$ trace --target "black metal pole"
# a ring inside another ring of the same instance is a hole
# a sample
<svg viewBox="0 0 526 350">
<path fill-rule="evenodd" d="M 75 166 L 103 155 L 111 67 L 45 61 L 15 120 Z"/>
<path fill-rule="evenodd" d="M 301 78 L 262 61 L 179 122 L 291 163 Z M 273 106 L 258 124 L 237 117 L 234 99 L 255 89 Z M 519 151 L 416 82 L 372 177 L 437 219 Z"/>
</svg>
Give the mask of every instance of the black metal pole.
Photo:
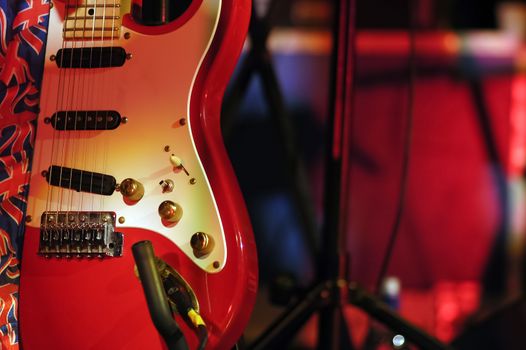
<svg viewBox="0 0 526 350">
<path fill-rule="evenodd" d="M 509 238 L 510 225 L 508 220 L 510 208 L 506 174 L 505 175 L 504 163 L 499 153 L 497 145 L 497 141 L 493 131 L 490 112 L 487 105 L 481 79 L 480 77 L 474 76 L 468 82 L 478 120 L 483 142 L 491 165 L 499 202 L 499 208 L 500 220 L 488 262 L 482 278 L 484 298 L 483 302 L 496 300 L 502 297 L 506 294 L 506 285 L 509 267 L 507 257 L 507 246 Z"/>
<path fill-rule="evenodd" d="M 319 270 L 322 280 L 335 281 L 349 279 L 346 275 L 347 267 L 347 253 L 344 211 L 347 206 L 345 202 L 348 198 L 348 179 L 342 177 L 342 171 L 346 171 L 348 165 L 349 141 L 349 128 L 352 108 L 351 104 L 353 73 L 354 35 L 355 25 L 354 20 L 355 0 L 335 0 L 334 5 L 333 38 L 333 47 L 330 77 L 332 81 L 330 93 L 330 102 L 326 126 L 326 154 L 324 204 L 324 223 L 322 233 L 322 252 L 319 263 Z M 342 333 L 347 329 L 346 324 L 342 311 L 342 307 L 346 302 L 342 296 L 342 290 L 337 283 L 333 285 L 333 302 L 321 308 L 320 312 L 318 349 L 340 349 L 343 341 L 350 344 L 348 333 Z"/>
<path fill-rule="evenodd" d="M 170 1 L 168 0 L 143 0 L 142 5 L 142 24 L 147 25 L 159 25 L 168 23 L 170 20 L 170 12 L 171 14 Z"/>
</svg>

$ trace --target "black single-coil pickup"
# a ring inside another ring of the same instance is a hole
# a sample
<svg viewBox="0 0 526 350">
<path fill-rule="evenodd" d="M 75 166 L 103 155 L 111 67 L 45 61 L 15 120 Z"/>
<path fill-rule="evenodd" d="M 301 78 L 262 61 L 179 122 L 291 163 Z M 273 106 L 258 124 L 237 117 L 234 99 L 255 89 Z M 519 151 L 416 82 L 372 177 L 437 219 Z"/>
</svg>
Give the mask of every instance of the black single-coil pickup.
<svg viewBox="0 0 526 350">
<path fill-rule="evenodd" d="M 123 234 L 114 231 L 115 227 L 115 213 L 111 212 L 68 212 L 60 211 L 58 212 L 45 212 L 41 218 L 40 233 L 39 254 L 49 257 L 55 256 L 58 257 L 102 257 L 106 256 L 115 257 L 122 255 L 123 239 Z"/>
<path fill-rule="evenodd" d="M 117 111 L 107 110 L 105 111 L 60 111 L 53 114 L 49 121 L 53 128 L 57 130 L 114 130 L 121 124 L 121 116 Z"/>
<path fill-rule="evenodd" d="M 52 165 L 45 174 L 47 182 L 51 185 L 73 190 L 80 192 L 84 192 L 108 196 L 113 194 L 116 188 L 116 180 L 113 176 L 104 174 L 58 166 Z"/>
<path fill-rule="evenodd" d="M 123 66 L 127 58 L 127 54 L 123 47 L 83 47 L 79 48 L 69 48 L 59 49 L 55 57 L 55 62 L 59 68 L 96 68 L 119 67 Z"/>
</svg>

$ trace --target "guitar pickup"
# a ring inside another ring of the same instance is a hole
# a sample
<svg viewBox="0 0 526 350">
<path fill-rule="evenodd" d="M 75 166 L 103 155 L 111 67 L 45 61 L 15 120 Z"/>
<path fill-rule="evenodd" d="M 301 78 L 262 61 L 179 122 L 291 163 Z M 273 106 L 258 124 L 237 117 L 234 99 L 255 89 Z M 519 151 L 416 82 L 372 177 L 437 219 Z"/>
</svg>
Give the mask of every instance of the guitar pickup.
<svg viewBox="0 0 526 350">
<path fill-rule="evenodd" d="M 45 173 L 45 178 L 50 185 L 64 188 L 74 190 L 78 192 L 84 192 L 108 196 L 112 195 L 116 188 L 116 180 L 113 176 L 105 174 L 52 165 L 48 169 Z"/>
<path fill-rule="evenodd" d="M 46 119 L 46 123 L 51 124 L 55 130 L 69 131 L 88 130 L 115 130 L 120 124 L 122 119 L 120 114 L 116 111 L 110 110 L 105 110 L 101 111 L 60 111 L 53 114 L 51 118 Z"/>
<path fill-rule="evenodd" d="M 54 59 L 59 68 L 97 68 L 122 67 L 127 59 L 127 54 L 123 47 L 89 47 L 85 48 L 82 47 L 78 48 L 69 48 L 59 49 Z"/>
</svg>

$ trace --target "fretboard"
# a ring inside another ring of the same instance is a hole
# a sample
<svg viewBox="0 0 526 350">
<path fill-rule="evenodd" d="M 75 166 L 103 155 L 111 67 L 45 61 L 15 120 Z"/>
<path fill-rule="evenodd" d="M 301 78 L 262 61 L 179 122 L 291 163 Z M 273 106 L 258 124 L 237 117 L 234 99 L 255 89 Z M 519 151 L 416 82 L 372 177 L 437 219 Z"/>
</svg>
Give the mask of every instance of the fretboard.
<svg viewBox="0 0 526 350">
<path fill-rule="evenodd" d="M 66 7 L 67 16 L 64 22 L 63 37 L 66 40 L 90 40 L 95 39 L 97 40 L 118 39 L 120 35 L 121 25 L 121 0 L 81 0 L 83 1 L 68 0 Z"/>
</svg>

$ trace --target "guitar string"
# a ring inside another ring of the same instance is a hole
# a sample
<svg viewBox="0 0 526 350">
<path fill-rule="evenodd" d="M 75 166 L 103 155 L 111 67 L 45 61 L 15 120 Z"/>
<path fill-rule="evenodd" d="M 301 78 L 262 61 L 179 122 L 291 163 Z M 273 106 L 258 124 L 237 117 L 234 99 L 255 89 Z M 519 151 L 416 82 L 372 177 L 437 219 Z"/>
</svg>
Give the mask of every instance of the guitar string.
<svg viewBox="0 0 526 350">
<path fill-rule="evenodd" d="M 105 41 L 105 33 L 107 17 L 107 1 L 104 1 L 102 5 L 103 9 L 102 20 L 102 24 L 100 29 L 101 45 L 101 50 L 99 60 L 99 66 L 102 67 L 103 59 L 103 55 L 102 53 L 107 44 Z M 104 68 L 100 68 L 102 71 L 100 78 L 101 79 L 97 79 L 97 84 L 100 88 L 99 91 L 112 91 L 106 88 L 105 79 L 108 69 Z M 104 205 L 103 186 L 105 180 L 104 175 L 102 175 L 101 179 L 101 183 L 99 196 L 100 198 L 98 202 L 100 211 L 104 210 L 105 206 Z M 98 146 L 97 154 L 102 154 L 104 158 L 107 154 L 107 150 L 105 146 L 106 138 L 103 138 Z M 100 106 L 106 107 L 105 105 L 107 93 L 100 95 Z M 104 160 L 97 168 L 100 169 L 100 173 L 105 175 Z M 101 117 L 104 118 L 107 116 L 101 113 Z M 99 163 L 99 159 L 95 159 L 98 163 Z M 101 219 L 103 217 L 98 217 Z M 94 192 L 93 190 L 90 191 Z"/>
<path fill-rule="evenodd" d="M 64 111 L 64 126 L 67 126 L 68 120 L 71 116 L 71 104 L 73 92 L 73 85 L 72 80 L 74 80 L 75 73 L 75 69 L 73 69 L 73 53 L 76 47 L 76 33 L 75 29 L 77 24 L 77 13 L 76 10 L 72 21 L 73 25 L 73 39 L 69 44 L 66 44 L 71 51 L 69 62 L 66 63 L 66 67 L 62 66 L 62 70 L 64 73 L 64 82 L 63 89 L 58 93 L 61 93 L 61 104 L 58 111 Z M 58 222 L 59 216 L 59 212 L 64 211 L 63 203 L 67 201 L 67 197 L 71 194 L 66 191 L 62 185 L 64 180 L 69 183 L 69 188 L 71 188 L 72 180 L 72 172 L 70 171 L 68 182 L 67 171 L 65 175 L 64 168 L 67 164 L 67 156 L 70 140 L 70 134 L 65 130 L 58 132 L 59 138 L 58 160 L 57 165 L 60 166 L 59 185 L 59 193 L 56 213 Z M 65 27 L 63 33 L 63 40 L 67 43 L 67 32 L 70 28 L 68 23 L 71 23 L 69 13 L 70 7 L 67 6 L 65 16 L 66 16 Z M 63 56 L 66 54 L 63 50 Z M 67 220 L 67 216 L 66 214 L 65 220 Z"/>
<path fill-rule="evenodd" d="M 94 7 L 86 7 L 85 14 L 86 18 L 89 14 L 91 17 L 91 27 L 89 63 L 86 74 L 87 78 L 87 97 L 85 98 L 86 104 L 84 111 L 94 110 L 93 121 L 94 129 L 95 129 L 98 121 L 98 115 L 97 108 L 89 108 L 94 103 L 90 103 L 97 100 L 95 95 L 96 77 L 96 73 L 92 70 L 97 68 L 93 66 L 93 54 L 95 46 L 95 34 L 99 5 L 98 1 L 96 0 L 91 5 Z M 88 199 L 89 203 L 84 208 L 84 192 L 82 191 L 79 197 L 79 206 L 80 210 L 85 210 L 90 212 L 94 212 L 93 177 L 94 177 L 93 173 L 96 169 L 95 165 L 97 152 L 96 151 L 88 152 L 89 149 L 90 140 L 96 140 L 96 130 L 85 130 L 82 132 L 87 136 L 85 142 L 86 147 L 84 148 L 82 165 L 83 163 L 83 169 L 89 169 L 90 173 L 89 177 L 90 181 L 89 191 L 91 200 Z M 86 158 L 88 153 L 92 155 L 91 165 L 88 165 Z M 88 116 L 86 111 L 85 122 L 86 129 L 88 125 Z M 94 9 L 91 16 L 89 10 Z M 81 179 L 81 183 L 83 183 L 84 179 L 82 175 Z M 102 22 L 104 27 L 104 19 Z M 105 13 L 104 8 L 102 13 Z"/>
<path fill-rule="evenodd" d="M 100 168 L 101 170 L 100 172 L 103 174 L 101 178 L 102 184 L 104 184 L 106 171 L 105 160 L 107 156 L 108 150 L 106 146 L 107 144 L 107 138 L 102 138 L 101 147 L 101 151 L 102 159 Z M 101 27 L 101 39 L 102 37 L 101 47 L 105 48 L 108 44 L 105 40 L 105 32 L 106 27 L 105 24 L 107 20 L 107 1 L 104 1 L 103 6 L 104 10 L 103 17 L 103 23 L 104 23 Z M 106 78 L 110 68 L 102 68 L 103 74 L 101 75 L 100 84 L 103 90 L 112 91 L 111 87 L 106 87 Z M 103 191 L 103 185 L 100 188 L 100 208 L 102 211 L 105 207 L 105 196 L 102 195 Z M 103 94 L 101 99 L 102 105 L 106 106 L 106 100 L 108 94 Z M 99 61 L 102 66 L 103 59 L 103 55 L 101 54 Z M 102 113 L 102 118 L 106 118 L 108 116 Z M 113 15 L 114 13 L 114 7 L 113 9 Z M 111 62 L 111 59 L 108 61 Z"/>
<path fill-rule="evenodd" d="M 52 127 L 50 163 L 49 173 L 47 175 L 49 179 L 48 184 L 46 200 L 46 212 L 50 213 L 54 211 L 57 219 L 58 219 L 58 213 L 60 209 L 59 205 L 61 193 L 60 188 L 56 189 L 51 185 L 52 180 L 54 177 L 52 165 L 60 165 L 59 158 L 59 152 L 61 140 L 61 133 L 57 128 L 59 115 L 58 113 L 63 105 L 66 80 L 67 69 L 64 68 L 65 60 L 65 50 L 68 45 L 63 33 L 61 46 L 62 54 L 60 57 L 60 62 L 56 62 L 57 57 L 55 55 L 55 62 L 58 67 L 58 80 L 57 84 L 55 108 L 54 111 L 56 119 L 47 125 L 42 125 L 43 128 Z M 71 7 L 71 0 L 67 0 L 65 7 L 64 29 L 65 27 L 66 29 L 70 21 L 68 17 L 68 12 Z M 49 232 L 49 226 L 50 222 L 46 220 L 44 224 L 45 229 Z M 60 167 L 59 174 L 59 185 L 62 180 L 62 170 Z M 55 211 L 53 209 L 54 203 L 56 203 Z M 49 90 L 52 91 L 52 86 L 49 86 Z"/>
<path fill-rule="evenodd" d="M 57 206 L 55 212 L 57 222 L 60 211 L 67 211 L 72 208 L 72 203 L 75 193 L 71 190 L 73 182 L 73 173 L 70 171 L 69 177 L 69 190 L 65 190 L 62 185 L 64 181 L 68 182 L 64 177 L 65 176 L 63 166 L 69 165 L 71 168 L 75 168 L 75 163 L 77 148 L 76 143 L 73 143 L 73 148 L 72 152 L 68 152 L 73 138 L 72 134 L 76 133 L 77 127 L 77 108 L 75 108 L 75 96 L 79 94 L 75 87 L 78 73 L 80 68 L 73 68 L 74 57 L 73 52 L 77 48 L 78 24 L 78 3 L 72 6 L 70 1 L 68 0 L 65 9 L 65 14 L 62 43 L 62 55 L 60 59 L 59 70 L 59 86 L 57 90 L 57 101 L 55 127 L 53 133 L 53 142 L 56 147 L 52 147 L 52 163 L 60 167 L 60 170 L 57 193 L 58 192 Z M 71 50 L 69 61 L 64 66 L 65 52 L 66 48 Z M 72 115 L 74 119 L 74 130 L 68 130 L 68 123 Z M 58 112 L 63 111 L 63 123 L 58 123 Z M 73 7 L 74 13 L 73 19 L 69 15 L 70 11 Z M 64 130 L 60 131 L 57 124 L 63 124 Z M 64 209 L 64 202 L 69 203 Z M 51 180 L 54 176 L 53 174 L 49 174 Z M 68 37 L 72 42 L 68 45 Z M 68 30 L 72 33 L 71 37 L 68 33 Z M 73 21 L 72 28 L 69 24 Z M 51 202 L 54 196 L 51 194 Z M 66 214 L 65 219 L 69 220 Z"/>
<path fill-rule="evenodd" d="M 98 11 L 99 5 L 97 0 L 94 1 L 93 18 L 91 28 L 91 42 L 89 62 L 89 66 L 90 72 L 92 72 L 93 66 L 93 56 L 95 45 L 95 37 L 96 19 L 98 15 Z M 84 153 L 84 158 L 83 162 L 88 169 L 95 169 L 96 152 L 88 152 L 89 146 Z M 87 101 L 89 105 L 90 97 L 94 96 L 96 76 L 94 72 L 89 80 L 88 78 L 87 87 Z M 94 196 L 90 196 L 88 202 L 85 209 L 94 212 Z M 88 140 L 94 140 L 96 135 L 96 130 L 90 130 L 85 132 L 87 133 L 87 139 L 86 144 L 89 144 Z M 93 185 L 93 174 L 91 174 L 89 191 L 92 193 Z M 98 116 L 95 108 L 94 111 L 94 125 L 96 125 Z M 86 160 L 88 153 L 91 154 L 90 160 Z M 87 126 L 88 119 L 86 115 L 85 125 Z M 82 205 L 85 201 L 81 200 Z M 85 109 L 90 110 L 87 106 Z M 80 199 L 83 199 L 82 195 Z"/>
<path fill-rule="evenodd" d="M 82 147 L 80 133 L 78 129 L 78 122 L 79 110 L 81 109 L 82 91 L 83 82 L 86 74 L 83 68 L 83 63 L 85 44 L 86 18 L 87 10 L 86 3 L 83 7 L 75 9 L 75 20 L 73 30 L 74 43 L 73 44 L 74 50 L 78 49 L 77 37 L 79 21 L 79 15 L 82 25 L 80 50 L 79 67 L 71 68 L 73 71 L 72 75 L 71 88 L 72 89 L 70 97 L 69 110 L 73 116 L 73 130 L 66 131 L 68 138 L 68 143 L 65 152 L 71 159 L 71 169 L 81 169 L 79 181 L 80 193 L 71 190 L 74 176 L 71 173 L 68 192 L 69 202 L 64 209 L 67 213 L 74 212 L 74 207 L 73 203 L 75 197 L 82 197 L 82 191 L 81 189 L 83 181 L 83 166 L 78 164 L 78 158 L 77 154 L 80 147 Z M 80 205 L 77 206 L 77 215 L 80 211 Z M 66 121 L 66 125 L 69 120 L 69 116 Z M 71 148 L 70 152 L 67 148 Z"/>
<path fill-rule="evenodd" d="M 93 105 L 102 106 L 100 95 L 101 91 L 105 91 L 104 86 L 98 83 L 98 73 L 92 70 L 98 70 L 104 68 L 96 68 L 102 66 L 103 55 L 102 54 L 102 49 L 104 45 L 104 31 L 106 19 L 106 1 L 103 1 L 102 6 L 95 0 L 93 4 L 93 10 L 91 30 L 91 44 L 89 62 L 89 67 L 88 92 L 89 90 L 87 101 L 89 106 Z M 97 155 L 100 153 L 98 149 L 97 125 L 99 120 L 99 108 L 93 108 L 94 113 L 93 120 L 94 130 L 85 131 L 89 137 L 85 144 L 91 145 L 84 153 L 86 157 L 89 148 L 91 156 L 89 161 L 85 162 L 85 168 L 90 170 L 89 181 L 89 191 L 90 195 L 87 203 L 85 209 L 92 213 L 96 212 L 95 209 L 96 194 L 94 190 L 94 172 L 97 172 Z M 99 39 L 96 34 L 97 26 L 97 18 L 99 15 L 99 9 L 102 9 L 102 13 L 100 42 L 100 46 L 95 46 L 95 41 Z M 98 65 L 94 65 L 94 51 L 99 54 L 99 60 Z M 81 196 L 81 205 L 84 206 L 84 193 Z M 99 212 L 104 208 L 99 205 Z M 101 218 L 101 214 L 97 215 L 99 221 Z M 90 111 L 90 108 L 85 109 Z M 102 178 L 102 183 L 105 181 Z"/>
<path fill-rule="evenodd" d="M 114 46 L 114 42 L 115 36 L 120 34 L 120 29 L 122 29 L 122 25 L 117 31 L 116 22 L 116 17 L 121 15 L 121 4 L 120 0 L 113 0 L 112 8 L 111 25 L 111 32 L 109 46 L 110 44 L 109 62 L 113 62 Z M 108 152 L 104 152 L 104 170 L 103 174 L 107 174 L 106 173 L 108 166 Z M 115 81 L 110 79 L 109 90 L 112 91 L 116 91 L 115 87 Z M 106 112 L 105 125 L 105 129 L 107 129 L 109 120 L 108 115 L 109 112 Z M 104 203 L 105 199 L 106 198 L 102 197 Z M 106 150 L 108 149 L 108 145 L 106 145 Z M 109 111 L 108 107 L 105 111 Z"/>
<path fill-rule="evenodd" d="M 90 210 L 94 213 L 96 198 L 95 194 L 99 195 L 98 207 L 99 213 L 98 218 L 102 221 L 102 212 L 105 208 L 105 197 L 103 193 L 106 169 L 103 160 L 101 165 L 96 165 L 99 163 L 98 154 L 102 154 L 104 159 L 107 155 L 107 139 L 103 137 L 101 142 L 96 136 L 96 131 L 94 131 L 94 143 L 92 153 L 94 155 L 91 175 L 90 180 L 91 206 Z M 105 41 L 107 14 L 107 2 L 105 1 L 101 5 L 102 10 L 100 32 L 100 52 L 98 66 L 102 73 L 93 79 L 93 86 L 98 86 L 96 93 L 100 94 L 103 91 L 112 91 L 112 89 L 106 87 L 105 79 L 106 75 L 110 70 L 103 67 L 103 53 L 104 48 L 107 44 Z M 101 185 L 98 194 L 94 189 L 94 176 L 93 172 L 99 170 L 102 175 L 101 180 Z M 96 97 L 92 94 L 93 100 L 97 100 L 101 110 L 107 110 L 105 98 L 107 98 L 107 93 L 102 93 L 102 95 Z M 95 36 L 96 25 L 96 21 L 98 5 L 97 0 L 95 0 L 95 17 L 93 23 L 92 32 Z M 105 121 L 107 118 L 107 112 L 100 115 L 104 122 L 104 130 L 108 129 Z M 99 114 L 95 112 L 95 126 L 99 120 Z M 93 55 L 90 56 L 90 66 L 93 66 Z M 113 5 L 113 13 L 115 8 Z"/>
<path fill-rule="evenodd" d="M 120 1 L 113 0 L 111 4 L 111 14 L 110 18 L 111 20 L 110 39 L 106 43 L 109 48 L 109 58 L 108 62 L 113 62 L 114 42 L 116 31 L 116 27 L 115 22 L 116 16 L 120 16 Z M 102 168 L 102 183 L 104 183 L 108 172 L 109 138 L 102 138 Z M 108 74 L 111 70 L 111 64 L 109 68 L 104 68 L 105 72 L 101 77 L 101 86 L 106 87 L 107 91 L 117 91 L 114 87 L 115 81 L 111 78 L 108 84 L 107 81 Z M 104 23 L 101 35 L 104 41 L 106 30 L 107 32 L 106 22 L 108 18 L 106 17 L 107 11 L 105 1 L 104 6 L 105 10 L 103 15 Z M 110 108 L 104 108 L 105 112 L 103 113 L 104 129 L 107 130 L 109 113 Z M 105 107 L 109 107 L 115 99 L 110 98 L 108 93 L 103 95 L 105 99 L 104 104 Z M 100 195 L 100 202 L 101 208 L 106 208 L 106 196 Z M 103 192 L 103 188 L 101 187 L 100 191 Z"/>
<path fill-rule="evenodd" d="M 104 83 L 98 84 L 97 76 L 92 70 L 94 62 L 93 55 L 95 44 L 95 33 L 97 27 L 97 23 L 101 23 L 100 43 L 101 41 L 98 67 L 101 67 L 103 62 L 102 48 L 104 44 L 107 15 L 107 7 L 104 1 L 102 5 L 102 20 L 98 22 L 99 12 L 99 2 L 96 0 L 93 4 L 93 12 L 91 20 L 91 42 L 89 62 L 88 66 L 90 69 L 86 73 L 88 84 L 87 90 L 90 92 L 86 100 L 90 106 L 92 104 L 88 102 L 98 101 L 98 105 L 103 106 L 100 96 L 95 96 L 95 91 L 94 87 L 99 86 L 96 92 L 107 91 Z M 89 135 L 89 140 L 93 140 L 93 145 L 92 152 L 90 152 L 93 156 L 90 167 L 86 161 L 86 155 L 88 152 L 88 147 L 84 148 L 84 154 L 82 163 L 84 168 L 91 170 L 89 177 L 89 191 L 91 200 L 84 208 L 84 194 L 81 190 L 79 197 L 79 211 L 84 210 L 88 210 L 95 213 L 95 194 L 97 194 L 94 190 L 94 172 L 98 171 L 97 160 L 97 154 L 107 154 L 107 150 L 104 146 L 101 153 L 99 152 L 97 138 L 97 130 L 83 131 Z M 95 129 L 100 117 L 104 119 L 107 118 L 107 114 L 102 112 L 99 116 L 98 109 L 94 109 L 94 123 Z M 99 205 L 99 211 L 104 210 L 104 203 L 103 188 L 101 185 L 99 194 L 101 198 Z M 104 68 L 98 68 L 103 70 L 102 74 L 103 78 L 108 71 Z M 84 183 L 83 175 L 85 174 L 81 172 L 81 183 Z M 86 115 L 85 122 L 86 127 L 89 119 Z M 104 175 L 101 180 L 101 184 L 105 183 Z M 105 122 L 105 129 L 107 129 L 107 122 Z M 102 219 L 100 212 L 98 218 Z M 86 146 L 90 141 L 86 140 Z M 85 38 L 85 27 L 83 35 Z M 97 52 L 100 47 L 96 47 Z M 88 110 L 91 108 L 84 108 Z"/>
<path fill-rule="evenodd" d="M 83 21 L 82 30 L 82 42 L 80 54 L 81 59 L 81 63 L 84 67 L 84 61 L 87 50 L 90 58 L 86 68 L 81 69 L 81 80 L 79 83 L 79 90 L 77 108 L 75 109 L 77 117 L 79 111 L 84 111 L 83 117 L 83 124 L 78 131 L 77 124 L 78 118 L 75 120 L 74 131 L 76 135 L 75 140 L 75 147 L 78 147 L 80 155 L 74 152 L 74 157 L 78 162 L 78 166 L 74 167 L 81 170 L 79 180 L 80 186 L 83 186 L 85 175 L 85 170 L 89 168 L 86 163 L 86 157 L 89 149 L 88 144 L 91 137 L 91 133 L 88 129 L 89 113 L 89 82 L 93 79 L 90 79 L 92 72 L 92 65 L 91 58 L 93 54 L 94 38 L 94 30 L 97 7 L 97 2 L 96 0 L 93 9 L 94 12 L 93 17 L 89 18 L 91 8 L 88 0 L 82 9 L 82 17 Z M 76 210 L 77 218 L 80 219 L 81 213 L 85 210 L 84 201 L 85 195 L 83 190 L 76 194 L 77 198 Z M 91 43 L 87 47 L 87 38 L 86 31 L 88 28 L 87 21 L 91 19 Z M 69 209 L 73 211 L 73 203 Z"/>
<path fill-rule="evenodd" d="M 64 142 L 62 148 L 62 166 L 66 166 L 70 169 L 75 169 L 75 164 L 77 145 L 75 136 L 77 124 L 77 115 L 76 100 L 78 96 L 77 82 L 79 74 L 81 74 L 82 56 L 80 57 L 79 68 L 75 64 L 75 52 L 77 52 L 78 39 L 79 9 L 78 2 L 74 9 L 74 16 L 72 29 L 66 25 L 64 35 L 68 36 L 67 32 L 69 31 L 73 33 L 70 47 L 71 49 L 70 61 L 66 70 L 66 81 L 67 87 L 65 90 L 67 97 L 64 105 L 65 115 L 63 135 Z M 61 187 L 61 193 L 59 205 L 61 211 L 65 212 L 64 217 L 66 226 L 69 222 L 69 217 L 72 207 L 73 199 L 76 193 L 72 190 L 74 182 L 74 175 L 73 170 L 69 170 L 69 179 L 65 180 L 69 182 L 67 188 Z M 73 122 L 74 130 L 68 130 L 68 124 L 72 117 L 74 118 Z M 62 177 L 59 183 L 62 184 Z M 85 7 L 80 8 L 85 10 Z M 62 170 L 61 175 L 64 173 Z"/>
<path fill-rule="evenodd" d="M 86 133 L 87 122 L 88 118 L 87 109 L 85 105 L 85 84 L 90 71 L 83 68 L 81 71 L 81 78 L 78 85 L 79 87 L 78 100 L 76 104 L 74 129 L 75 139 L 74 145 L 75 151 L 73 152 L 75 161 L 75 168 L 80 170 L 79 184 L 80 188 L 84 182 L 85 157 L 88 149 L 86 145 L 86 137 L 83 137 L 83 133 Z M 86 52 L 86 31 L 89 12 L 88 2 L 87 0 L 82 9 L 82 15 L 81 17 L 83 21 L 82 28 L 82 40 L 80 52 L 80 65 L 84 67 L 84 60 Z M 78 221 L 83 210 L 83 203 L 84 193 L 82 190 L 75 195 L 79 198 L 75 207 L 72 203 L 68 208 L 72 211 L 76 206 L 76 216 Z M 84 115 L 83 126 L 82 124 L 78 130 L 78 119 L 82 119 L 82 115 Z M 83 111 L 87 112 L 83 114 L 81 113 L 79 118 L 79 113 Z M 81 155 L 77 155 L 77 147 L 79 151 Z"/>
</svg>

